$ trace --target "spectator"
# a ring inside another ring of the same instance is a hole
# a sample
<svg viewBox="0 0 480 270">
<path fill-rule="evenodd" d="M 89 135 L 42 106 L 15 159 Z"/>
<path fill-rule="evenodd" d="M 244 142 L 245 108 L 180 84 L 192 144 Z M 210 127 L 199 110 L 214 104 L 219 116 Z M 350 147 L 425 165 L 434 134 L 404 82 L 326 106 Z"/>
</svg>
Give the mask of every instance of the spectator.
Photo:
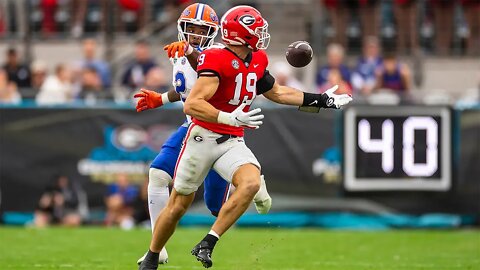
<svg viewBox="0 0 480 270">
<path fill-rule="evenodd" d="M 389 53 L 385 54 L 381 68 L 377 71 L 377 89 L 389 89 L 399 94 L 403 94 L 408 93 L 411 89 L 411 74 L 410 70 L 406 64 L 400 63 L 395 53 Z"/>
<path fill-rule="evenodd" d="M 97 44 L 94 39 L 85 39 L 83 42 L 83 54 L 84 58 L 80 62 L 80 70 L 89 69 L 93 68 L 99 76 L 101 80 L 101 86 L 108 89 L 111 85 L 111 76 L 110 69 L 108 63 L 102 60 L 96 58 Z"/>
<path fill-rule="evenodd" d="M 25 65 L 20 63 L 18 55 L 16 49 L 12 48 L 8 48 L 6 55 L 7 61 L 2 68 L 7 72 L 8 80 L 14 82 L 18 88 L 26 88 L 31 87 L 31 77 L 29 68 Z"/>
<path fill-rule="evenodd" d="M 7 73 L 5 71 L 0 69 L 0 104 L 17 104 L 21 102 L 22 98 L 20 94 L 17 89 L 17 87 L 15 83 L 11 81 L 8 81 Z"/>
<path fill-rule="evenodd" d="M 0 37 L 3 33 L 16 35 L 18 37 L 22 37 L 26 32 L 28 21 L 28 14 L 26 14 L 25 9 L 26 1 L 16 0 L 0 0 Z"/>
<path fill-rule="evenodd" d="M 48 72 L 47 66 L 45 62 L 40 60 L 35 60 L 31 65 L 30 67 L 31 71 L 31 86 L 36 93 L 38 93 L 45 80 L 47 76 Z"/>
<path fill-rule="evenodd" d="M 169 90 L 170 85 L 168 84 L 168 80 L 165 73 L 163 69 L 159 67 L 155 67 L 151 69 L 150 69 L 145 78 L 144 88 L 151 89 L 161 93 Z"/>
<path fill-rule="evenodd" d="M 96 68 L 91 67 L 87 67 L 82 70 L 81 79 L 81 90 L 78 96 L 80 98 L 91 100 L 96 100 L 96 99 L 105 97 L 106 95 L 103 90 L 101 79 L 97 72 Z"/>
<path fill-rule="evenodd" d="M 281 85 L 283 85 L 298 89 L 305 89 L 305 88 L 300 81 L 295 78 L 292 73 L 292 69 L 290 65 L 289 65 L 283 61 L 278 61 L 272 64 L 272 73 L 274 76 L 277 82 Z"/>
<path fill-rule="evenodd" d="M 319 91 L 321 93 L 325 92 L 325 91 L 334 86 L 337 85 L 339 86 L 337 91 L 334 93 L 339 94 L 348 94 L 352 95 L 352 90 L 349 84 L 344 80 L 343 79 L 340 70 L 336 68 L 333 68 L 329 70 L 328 79 L 325 83 L 320 86 Z"/>
<path fill-rule="evenodd" d="M 76 38 L 80 38 L 83 34 L 84 30 L 84 23 L 85 17 L 87 10 L 88 1 L 82 0 L 72 0 L 71 4 L 72 6 L 71 11 L 72 9 L 71 23 L 72 27 L 71 29 L 71 33 L 72 37 Z"/>
<path fill-rule="evenodd" d="M 69 68 L 62 64 L 58 64 L 55 69 L 55 74 L 48 77 L 43 84 L 36 98 L 37 104 L 63 104 L 72 101 L 73 93 L 73 89 L 71 81 L 71 74 Z"/>
<path fill-rule="evenodd" d="M 380 16 L 379 8 L 380 6 L 380 0 L 359 0 L 359 13 L 361 22 L 362 32 L 362 36 L 373 36 L 377 37 L 378 36 Z"/>
<path fill-rule="evenodd" d="M 54 178 L 52 185 L 49 185 L 41 196 L 37 209 L 35 212 L 34 224 L 38 227 L 44 227 L 50 224 L 59 224 L 67 226 L 78 226 L 81 224 L 82 220 L 79 209 L 80 205 L 80 196 L 81 188 L 70 181 L 68 177 L 64 175 L 59 175 Z"/>
<path fill-rule="evenodd" d="M 153 68 L 157 66 L 153 59 L 152 59 L 150 55 L 150 51 L 148 45 L 145 41 L 140 41 L 136 43 L 135 52 L 135 57 L 128 66 L 126 70 L 123 75 L 122 84 L 123 85 L 131 90 L 135 90 L 144 85 L 145 81 L 145 77 L 148 72 Z"/>
<path fill-rule="evenodd" d="M 467 54 L 472 55 L 480 55 L 480 0 L 460 0 L 463 8 L 463 12 L 469 28 L 469 34 L 466 46 Z"/>
<path fill-rule="evenodd" d="M 126 174 L 118 174 L 116 177 L 116 182 L 108 186 L 107 196 L 106 199 L 107 213 L 106 222 L 107 226 L 120 225 L 121 228 L 126 229 L 131 229 L 134 225 L 134 221 L 133 217 L 136 203 L 138 199 L 139 195 L 139 191 L 138 187 L 130 184 Z"/>
<path fill-rule="evenodd" d="M 417 0 L 395 0 L 393 6 L 394 4 L 394 15 L 396 23 L 397 33 L 397 48 L 400 54 L 405 54 L 408 48 L 410 48 L 410 52 L 415 53 L 418 49 L 418 44 L 417 31 L 418 27 L 417 18 Z"/>
<path fill-rule="evenodd" d="M 100 28 L 103 32 L 105 29 L 105 23 L 108 18 L 107 8 L 109 1 L 105 0 L 71 0 L 72 19 L 71 24 L 72 26 L 71 31 L 71 35 L 75 38 L 79 38 L 83 35 L 85 19 L 89 5 L 98 5 L 101 11 L 101 15 L 99 20 Z"/>
<path fill-rule="evenodd" d="M 48 35 L 50 35 L 56 32 L 56 25 L 55 16 L 58 6 L 57 0 L 41 0 L 40 5 L 42 12 L 43 17 L 42 24 L 42 30 L 43 34 Z"/>
<path fill-rule="evenodd" d="M 4 5 L 6 3 L 0 3 L 0 37 L 2 37 L 6 35 L 7 29 L 6 11 Z"/>
<path fill-rule="evenodd" d="M 433 11 L 435 26 L 435 39 L 436 51 L 437 55 L 445 55 L 449 54 L 451 42 L 452 42 L 454 21 L 454 1 L 448 0 L 429 0 Z"/>
<path fill-rule="evenodd" d="M 317 74 L 316 83 L 317 81 L 317 86 L 320 86 L 327 82 L 330 69 L 339 69 L 343 80 L 350 84 L 350 71 L 348 67 L 343 63 L 344 59 L 344 50 L 342 46 L 334 43 L 335 44 L 330 44 L 327 48 L 327 65 L 320 68 Z"/>
<path fill-rule="evenodd" d="M 370 94 L 376 85 L 376 73 L 377 69 L 381 66 L 382 60 L 379 54 L 380 52 L 379 40 L 375 37 L 371 36 L 365 38 L 363 44 L 363 56 L 359 59 L 355 70 L 352 75 L 352 84 L 355 90 L 355 91 L 359 92 L 364 95 Z"/>
<path fill-rule="evenodd" d="M 330 17 L 331 24 L 335 31 L 335 36 L 332 41 L 339 44 L 345 48 L 347 47 L 347 40 L 346 31 L 349 20 L 348 19 L 350 16 L 350 10 L 349 8 L 351 4 L 355 4 L 354 1 L 330 0 L 323 0 L 324 5 L 327 10 Z"/>
<path fill-rule="evenodd" d="M 137 30 L 144 27 L 149 16 L 149 9 L 146 5 L 146 0 L 117 0 L 118 5 L 120 8 L 120 16 L 117 16 L 122 19 L 117 23 L 121 28 L 125 28 L 124 26 L 126 22 L 133 22 Z M 129 29 L 124 29 L 127 30 Z"/>
</svg>

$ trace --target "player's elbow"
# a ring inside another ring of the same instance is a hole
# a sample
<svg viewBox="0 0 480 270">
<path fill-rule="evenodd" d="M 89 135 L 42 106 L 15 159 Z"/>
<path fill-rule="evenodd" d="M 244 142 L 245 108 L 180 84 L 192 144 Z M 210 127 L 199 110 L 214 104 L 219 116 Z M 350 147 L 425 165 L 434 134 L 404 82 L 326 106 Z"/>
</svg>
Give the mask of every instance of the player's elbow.
<svg viewBox="0 0 480 270">
<path fill-rule="evenodd" d="M 184 106 L 183 110 L 186 115 L 188 115 L 192 116 L 194 113 L 195 103 L 196 102 L 192 99 L 189 100 L 188 97 L 185 103 L 184 102 Z"/>
<path fill-rule="evenodd" d="M 192 111 L 192 107 L 190 102 L 186 101 L 184 104 L 183 110 L 186 115 L 191 115 Z"/>
</svg>

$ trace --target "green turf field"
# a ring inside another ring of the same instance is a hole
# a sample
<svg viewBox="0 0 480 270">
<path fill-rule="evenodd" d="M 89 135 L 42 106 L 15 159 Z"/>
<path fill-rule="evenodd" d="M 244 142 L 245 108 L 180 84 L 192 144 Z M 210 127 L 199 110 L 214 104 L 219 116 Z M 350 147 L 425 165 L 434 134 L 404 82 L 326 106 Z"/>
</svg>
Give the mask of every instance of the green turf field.
<svg viewBox="0 0 480 270">
<path fill-rule="evenodd" d="M 380 270 L 397 269 L 427 269 L 431 270 L 450 269 L 480 269 L 480 231 L 393 231 L 371 232 L 349 231 L 333 231 L 309 229 L 288 230 L 278 229 L 236 229 L 231 231 L 220 240 L 213 255 L 214 263 L 213 270 L 239 269 L 243 270 L 264 269 L 286 270 L 303 269 L 353 270 L 358 269 Z M 146 250 L 150 232 L 146 230 L 123 231 L 115 229 L 93 228 L 71 229 L 58 228 L 46 229 L 32 229 L 0 227 L 0 269 L 122 269 L 137 269 L 135 261 Z M 202 269 L 201 264 L 190 255 L 190 250 L 208 231 L 207 227 L 193 229 L 179 229 L 168 245 L 170 261 L 166 266 L 160 266 L 159 269 Z"/>
</svg>

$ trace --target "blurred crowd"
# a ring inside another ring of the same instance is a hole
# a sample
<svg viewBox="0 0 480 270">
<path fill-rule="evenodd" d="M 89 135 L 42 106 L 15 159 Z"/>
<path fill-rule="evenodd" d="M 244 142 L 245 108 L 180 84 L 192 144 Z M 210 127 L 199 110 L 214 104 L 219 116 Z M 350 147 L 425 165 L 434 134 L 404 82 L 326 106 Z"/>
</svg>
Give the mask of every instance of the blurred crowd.
<svg viewBox="0 0 480 270">
<path fill-rule="evenodd" d="M 389 38 L 393 37 L 393 42 L 399 54 L 417 53 L 421 47 L 425 49 L 431 49 L 438 55 L 451 55 L 454 42 L 459 43 L 465 43 L 456 47 L 463 47 L 466 55 L 480 55 L 480 0 L 347 0 L 322 0 L 331 29 L 328 40 L 341 44 L 345 49 L 349 46 L 348 36 L 372 36 Z M 427 45 L 425 40 L 431 40 Z"/>
<path fill-rule="evenodd" d="M 59 174 L 54 176 L 51 182 L 45 189 L 40 196 L 34 216 L 33 225 L 37 227 L 43 227 L 55 225 L 74 227 L 84 224 L 102 224 L 106 226 L 117 226 L 123 229 L 131 229 L 135 226 L 144 224 L 150 226 L 148 210 L 147 186 L 148 182 L 146 181 L 141 185 L 132 184 L 129 180 L 128 174 L 116 174 L 113 183 L 105 185 L 104 202 L 104 206 L 97 214 L 91 213 L 88 204 L 87 195 L 80 184 L 65 174 Z"/>
<path fill-rule="evenodd" d="M 83 217 L 85 215 L 86 199 L 85 194 L 78 184 L 70 180 L 68 176 L 64 174 L 58 174 L 53 177 L 50 184 L 45 189 L 41 195 L 34 216 L 34 225 L 38 227 L 45 227 L 52 224 L 61 224 L 61 225 L 73 227 L 81 225 Z"/>
<path fill-rule="evenodd" d="M 369 36 L 364 39 L 363 43 L 362 54 L 355 60 L 353 65 L 348 64 L 346 60 L 345 50 L 343 46 L 337 43 L 332 43 L 327 46 L 326 59 L 318 66 L 315 80 L 316 87 L 308 92 L 322 93 L 335 85 L 339 85 L 338 93 L 367 97 L 375 93 L 386 92 L 408 99 L 409 94 L 413 87 L 412 76 L 412 72 L 409 66 L 401 60 L 395 50 L 388 50 L 382 51 L 379 40 L 373 36 Z M 279 84 L 286 85 L 298 89 L 309 90 L 295 77 L 293 68 L 281 60 L 273 63 L 271 73 L 275 76 L 276 80 Z"/>
<path fill-rule="evenodd" d="M 382 55 L 378 39 L 376 37 L 370 36 L 365 39 L 362 54 L 358 59 L 355 66 L 351 69 L 345 62 L 345 54 L 344 49 L 340 44 L 334 43 L 330 44 L 327 48 L 327 63 L 319 68 L 317 73 L 316 80 L 318 92 L 323 92 L 335 85 L 339 85 L 339 90 L 336 92 L 359 96 L 358 95 L 367 96 L 378 91 L 387 91 L 406 96 L 412 88 L 412 78 L 410 68 L 406 64 L 399 60 L 396 51 L 385 51 Z"/>
<path fill-rule="evenodd" d="M 85 34 L 99 33 L 109 31 L 133 33 L 141 29 L 151 22 L 163 24 L 176 19 L 178 9 L 191 2 L 190 0 L 1 0 L 0 5 L 0 37 L 20 36 L 24 33 L 35 34 L 42 38 L 70 36 L 78 39 Z"/>
<path fill-rule="evenodd" d="M 47 37 L 62 35 L 80 39 L 82 53 L 59 63 L 53 63 L 45 59 L 30 59 L 29 53 L 21 50 L 18 43 L 5 50 L 5 59 L 0 69 L 0 104 L 18 104 L 25 100 L 34 100 L 38 104 L 44 105 L 67 104 L 79 100 L 94 103 L 98 100 L 116 100 L 120 91 L 126 101 L 132 92 L 142 87 L 162 92 L 170 88 L 170 76 L 165 65 L 160 65 L 152 54 L 150 44 L 144 39 L 139 39 L 133 46 L 133 52 L 125 62 L 120 64 L 99 56 L 98 33 L 120 32 L 127 33 L 138 33 L 152 24 L 175 25 L 179 12 L 192 1 L 186 0 L 5 0 L 0 2 L 0 38 L 8 38 L 20 33 L 25 33 Z M 326 52 L 317 69 L 315 89 L 306 89 L 296 77 L 292 68 L 282 62 L 271 64 L 272 72 L 280 83 L 312 92 L 322 92 L 334 85 L 338 84 L 344 93 L 367 96 L 385 89 L 394 93 L 408 94 L 413 87 L 413 75 L 421 72 L 414 72 L 398 56 L 412 55 L 417 59 L 427 49 L 421 40 L 431 36 L 432 51 L 439 55 L 451 55 L 454 41 L 461 35 L 465 54 L 480 55 L 480 0 L 318 0 L 323 9 L 325 38 L 323 42 Z M 352 44 L 351 37 L 356 35 L 358 43 Z M 248 4 L 255 4 L 262 1 L 248 1 Z M 351 59 L 360 55 L 353 65 Z M 346 60 L 347 51 L 350 57 Z"/>
<path fill-rule="evenodd" d="M 19 104 L 23 99 L 35 99 L 37 104 L 42 105 L 66 104 L 79 100 L 92 101 L 113 99 L 112 84 L 112 75 L 109 63 L 98 57 L 97 48 L 97 42 L 93 39 L 83 39 L 82 44 L 82 56 L 74 61 L 55 64 L 54 69 L 50 71 L 46 62 L 40 59 L 34 61 L 29 65 L 24 62 L 16 49 L 12 47 L 6 50 L 5 62 L 0 69 L 0 103 L 7 104 Z M 121 84 L 128 92 L 144 87 L 162 92 L 168 90 L 169 84 L 163 67 L 158 64 L 151 55 L 149 44 L 145 41 L 139 41 L 135 44 L 134 54 L 121 71 Z"/>
<path fill-rule="evenodd" d="M 394 37 L 397 49 L 400 54 L 414 52 L 421 48 L 433 50 L 437 55 L 447 55 L 452 53 L 453 44 L 460 40 L 462 49 L 469 55 L 480 55 L 480 0 L 319 0 L 323 8 L 321 16 L 327 18 L 326 36 L 329 41 L 338 43 L 348 50 L 350 36 L 372 36 L 389 38 Z M 76 38 L 90 34 L 112 32 L 127 33 L 135 33 L 147 27 L 155 27 L 161 30 L 163 26 L 174 23 L 181 9 L 192 2 L 192 0 L 2 0 L 0 4 L 0 37 L 20 36 L 26 34 L 45 38 L 70 36 Z M 260 5 L 262 1 L 237 1 L 233 0 L 218 2 L 207 0 L 203 2 L 218 6 L 241 4 Z M 426 44 L 425 40 L 431 41 Z"/>
</svg>

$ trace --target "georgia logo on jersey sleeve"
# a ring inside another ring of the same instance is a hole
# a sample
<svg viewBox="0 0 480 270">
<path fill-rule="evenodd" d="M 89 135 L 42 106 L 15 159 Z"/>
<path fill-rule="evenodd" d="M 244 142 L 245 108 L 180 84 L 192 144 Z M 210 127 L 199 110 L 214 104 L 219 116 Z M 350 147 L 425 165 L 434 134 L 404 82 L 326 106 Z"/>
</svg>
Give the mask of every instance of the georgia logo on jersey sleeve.
<svg viewBox="0 0 480 270">
<path fill-rule="evenodd" d="M 238 70 L 240 66 L 239 62 L 235 59 L 233 60 L 232 61 L 232 66 L 233 68 Z"/>
</svg>

